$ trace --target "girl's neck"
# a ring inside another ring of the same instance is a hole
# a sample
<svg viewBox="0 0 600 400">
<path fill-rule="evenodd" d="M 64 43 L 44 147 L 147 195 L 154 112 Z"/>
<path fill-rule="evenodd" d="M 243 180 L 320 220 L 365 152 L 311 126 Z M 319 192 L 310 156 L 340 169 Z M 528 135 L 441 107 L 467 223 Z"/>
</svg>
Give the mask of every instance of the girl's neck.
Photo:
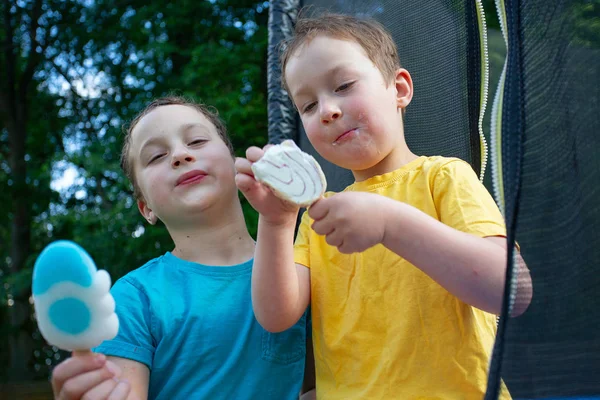
<svg viewBox="0 0 600 400">
<path fill-rule="evenodd" d="M 254 254 L 254 242 L 247 229 L 241 206 L 236 198 L 235 204 L 226 210 L 209 216 L 201 221 L 195 221 L 187 226 L 169 230 L 175 246 L 172 253 L 181 259 L 207 265 L 222 266 L 227 266 L 240 264 L 252 258 Z"/>
</svg>

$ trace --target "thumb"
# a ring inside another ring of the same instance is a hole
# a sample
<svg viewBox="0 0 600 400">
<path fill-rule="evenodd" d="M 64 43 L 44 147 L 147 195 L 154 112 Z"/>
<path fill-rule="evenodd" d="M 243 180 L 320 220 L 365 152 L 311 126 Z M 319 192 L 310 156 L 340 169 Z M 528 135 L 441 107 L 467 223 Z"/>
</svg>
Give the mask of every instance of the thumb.
<svg viewBox="0 0 600 400">
<path fill-rule="evenodd" d="M 252 177 L 248 175 L 239 173 L 235 177 L 236 185 L 250 203 L 254 206 L 258 202 L 263 200 L 269 193 L 269 189 L 257 181 Z"/>
<path fill-rule="evenodd" d="M 328 198 L 321 197 L 321 198 L 314 202 L 307 210 L 308 214 L 313 220 L 317 221 L 324 218 L 328 214 L 330 206 L 330 202 Z"/>
</svg>

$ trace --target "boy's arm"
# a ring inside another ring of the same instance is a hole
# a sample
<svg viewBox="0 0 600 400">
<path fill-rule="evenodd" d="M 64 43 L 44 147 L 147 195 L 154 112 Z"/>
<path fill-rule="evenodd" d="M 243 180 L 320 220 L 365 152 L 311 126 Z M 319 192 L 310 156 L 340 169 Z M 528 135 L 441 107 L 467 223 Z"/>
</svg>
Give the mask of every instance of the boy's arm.
<svg viewBox="0 0 600 400">
<path fill-rule="evenodd" d="M 293 247 L 294 233 L 299 207 L 279 199 L 266 187 L 255 180 L 250 165 L 259 160 L 264 153 L 263 149 L 252 147 L 246 151 L 246 159 L 238 158 L 235 164 L 237 172 L 236 183 L 238 187 L 252 206 L 260 214 L 258 226 L 257 239 L 252 277 L 252 299 L 254 312 L 259 323 L 268 331 L 279 332 L 287 329 L 295 324 L 306 310 L 310 299 L 310 273 L 308 268 L 294 263 Z"/>
<path fill-rule="evenodd" d="M 385 221 L 385 232 L 382 244 L 412 263 L 462 301 L 490 313 L 499 314 L 502 306 L 507 258 L 506 237 L 489 237 L 483 238 L 459 231 L 444 224 L 415 208 L 405 204 L 385 198 L 393 211 Z M 522 314 L 530 303 L 532 292 L 531 277 L 520 255 L 517 260 L 518 272 L 518 300 L 510 315 L 515 316 Z"/>
<path fill-rule="evenodd" d="M 515 249 L 514 269 L 514 273 L 517 274 L 517 285 L 516 294 L 510 316 L 515 317 L 522 315 L 527 309 L 532 300 L 533 292 L 532 282 L 530 272 L 525 262 L 518 249 Z M 505 250 L 507 249 L 507 239 L 504 237 L 495 237 L 485 237 L 485 239 L 493 242 L 500 246 Z"/>
<path fill-rule="evenodd" d="M 500 313 L 504 288 L 506 265 L 506 248 L 505 239 L 479 237 L 451 228 L 410 205 L 371 193 L 345 192 L 317 202 L 309 210 L 309 215 L 315 220 L 313 227 L 316 233 L 326 235 L 326 241 L 344 253 L 359 252 L 380 243 L 416 266 L 451 293 L 464 302 L 488 312 L 496 314 Z M 531 281 L 525 268 L 521 268 L 523 272 L 520 282 L 521 297 L 527 301 L 519 307 L 523 312 L 531 297 Z"/>
</svg>

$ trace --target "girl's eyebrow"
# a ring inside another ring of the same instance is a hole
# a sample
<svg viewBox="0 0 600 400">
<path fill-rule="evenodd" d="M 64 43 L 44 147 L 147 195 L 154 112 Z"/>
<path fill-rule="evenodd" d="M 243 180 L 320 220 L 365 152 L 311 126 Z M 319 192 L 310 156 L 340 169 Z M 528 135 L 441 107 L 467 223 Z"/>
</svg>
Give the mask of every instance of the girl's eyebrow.
<svg viewBox="0 0 600 400">
<path fill-rule="evenodd" d="M 148 147 L 159 143 L 162 142 L 162 138 L 158 137 L 152 137 L 144 142 L 140 149 L 139 154 L 141 156 L 146 148 Z"/>
<path fill-rule="evenodd" d="M 177 130 L 182 133 L 186 133 L 194 129 L 200 129 L 203 133 L 210 134 L 210 129 L 203 124 L 196 122 L 192 123 L 186 123 L 181 125 Z M 140 149 L 139 154 L 141 155 L 147 147 L 157 144 L 161 143 L 164 139 L 158 135 L 154 137 L 150 138 L 143 143 Z"/>
<path fill-rule="evenodd" d="M 203 124 L 196 122 L 192 123 L 186 123 L 181 125 L 179 129 L 180 132 L 185 133 L 189 131 L 194 129 L 198 129 L 208 134 L 210 133 L 210 129 L 206 126 Z"/>
</svg>

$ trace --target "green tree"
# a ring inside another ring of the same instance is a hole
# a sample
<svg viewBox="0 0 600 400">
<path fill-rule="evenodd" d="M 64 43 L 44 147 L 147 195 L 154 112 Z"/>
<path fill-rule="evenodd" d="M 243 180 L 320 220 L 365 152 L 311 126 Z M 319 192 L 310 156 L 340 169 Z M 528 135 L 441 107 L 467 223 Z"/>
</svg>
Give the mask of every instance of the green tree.
<svg viewBox="0 0 600 400">
<path fill-rule="evenodd" d="M 121 127 L 153 98 L 172 93 L 182 94 L 219 107 L 238 149 L 266 142 L 266 48 L 267 2 L 240 0 L 217 0 L 170 2 L 117 1 L 4 0 L 0 5 L 3 21 L 0 31 L 0 184 L 8 189 L 0 192 L 0 319 L 0 352 L 3 364 L 11 366 L 0 371 L 0 379 L 20 380 L 47 376 L 48 369 L 64 355 L 45 345 L 36 329 L 30 302 L 31 270 L 36 257 L 44 246 L 56 239 L 72 239 L 88 250 L 100 268 L 107 269 L 115 279 L 169 249 L 172 244 L 163 228 L 144 229 L 126 180 L 118 165 L 123 136 Z M 72 185 L 61 190 L 52 190 L 49 183 L 64 171 L 76 171 L 77 176 Z M 256 218 L 249 210 L 248 219 L 251 226 L 255 226 Z"/>
</svg>

